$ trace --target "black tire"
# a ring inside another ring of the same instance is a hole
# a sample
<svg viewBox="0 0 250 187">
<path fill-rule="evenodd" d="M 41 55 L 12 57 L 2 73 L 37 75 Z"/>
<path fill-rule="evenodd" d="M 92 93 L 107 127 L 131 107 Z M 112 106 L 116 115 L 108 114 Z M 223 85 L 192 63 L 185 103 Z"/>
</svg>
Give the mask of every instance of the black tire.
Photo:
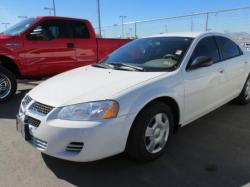
<svg viewBox="0 0 250 187">
<path fill-rule="evenodd" d="M 0 103 L 8 100 L 16 93 L 17 88 L 17 84 L 15 75 L 7 69 L 1 66 L 0 67 L 0 78 L 3 77 L 7 78 L 9 85 L 10 83 L 10 88 L 8 92 L 6 92 L 6 95 L 2 90 L 2 94 L 0 90 Z"/>
<path fill-rule="evenodd" d="M 238 104 L 242 105 L 246 105 L 250 103 L 250 98 L 249 91 L 246 89 L 250 89 L 248 88 L 248 84 L 250 84 L 250 75 L 249 75 L 243 88 L 242 92 L 240 94 L 235 100 Z"/>
<path fill-rule="evenodd" d="M 157 158 L 164 153 L 167 147 L 167 146 L 173 135 L 174 120 L 172 112 L 169 106 L 161 102 L 153 102 L 144 108 L 137 116 L 131 128 L 127 143 L 126 150 L 127 153 L 130 158 L 141 161 L 148 161 L 153 160 Z M 169 125 L 169 133 L 166 144 L 164 146 L 159 152 L 155 153 L 150 153 L 147 149 L 146 145 L 145 140 L 146 135 L 145 135 L 147 127 L 151 120 L 155 115 L 160 113 L 164 113 L 168 117 Z"/>
</svg>

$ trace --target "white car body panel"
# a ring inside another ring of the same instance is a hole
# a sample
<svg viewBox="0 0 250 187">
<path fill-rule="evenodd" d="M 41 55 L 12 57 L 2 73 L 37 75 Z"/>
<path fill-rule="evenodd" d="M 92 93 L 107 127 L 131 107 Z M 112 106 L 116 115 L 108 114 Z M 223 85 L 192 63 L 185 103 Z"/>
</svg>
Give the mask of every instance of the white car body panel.
<svg viewBox="0 0 250 187">
<path fill-rule="evenodd" d="M 55 107 L 56 109 L 64 106 L 87 102 L 105 100 L 116 100 L 119 104 L 120 109 L 117 118 L 109 120 L 97 121 L 82 121 L 74 122 L 55 119 L 53 120 L 49 117 L 40 117 L 24 108 L 27 114 L 42 121 L 41 125 L 36 129 L 31 129 L 31 132 L 35 137 L 48 142 L 48 148 L 42 151 L 47 154 L 63 159 L 75 161 L 91 161 L 103 158 L 123 152 L 125 148 L 130 129 L 136 116 L 146 104 L 158 98 L 165 97 L 173 99 L 177 104 L 180 118 L 178 123 L 182 126 L 186 125 L 191 122 L 228 102 L 239 95 L 250 72 L 250 55 L 242 49 L 244 55 L 224 61 L 205 68 L 202 68 L 187 72 L 186 67 L 191 55 L 199 41 L 205 37 L 210 36 L 226 36 L 218 33 L 176 33 L 171 34 L 159 35 L 159 37 L 177 36 L 184 37 L 191 37 L 195 38 L 180 66 L 177 70 L 170 72 L 136 72 L 105 69 L 89 66 L 73 70 L 54 77 L 44 82 L 28 93 L 33 100 L 43 104 Z M 64 150 L 66 143 L 76 141 L 84 141 L 84 149 L 77 155 L 68 155 Z"/>
<path fill-rule="evenodd" d="M 86 66 L 72 70 L 54 77 L 49 80 L 42 83 L 37 87 L 32 90 L 29 94 L 33 99 L 39 101 L 43 101 L 43 103 L 51 106 L 58 107 L 75 104 L 99 100 L 104 100 L 109 98 L 114 94 L 130 87 L 161 75 L 164 72 L 151 72 L 145 73 L 139 72 L 130 72 L 129 74 L 125 71 L 118 71 L 107 69 L 103 69 L 90 66 Z M 42 91 L 46 89 L 46 93 Z"/>
</svg>

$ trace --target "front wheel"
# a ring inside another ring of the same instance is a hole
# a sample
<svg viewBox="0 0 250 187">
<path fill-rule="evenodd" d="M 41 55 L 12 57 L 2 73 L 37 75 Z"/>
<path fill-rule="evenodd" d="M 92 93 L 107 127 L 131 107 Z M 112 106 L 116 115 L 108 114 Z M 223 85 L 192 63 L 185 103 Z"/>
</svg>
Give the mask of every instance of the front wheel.
<svg viewBox="0 0 250 187">
<path fill-rule="evenodd" d="M 5 68 L 1 66 L 0 67 L 0 102 L 2 102 L 6 101 L 12 97 L 15 93 L 17 88 L 17 84 L 16 80 L 15 75 Z"/>
<path fill-rule="evenodd" d="M 130 157 L 137 160 L 146 161 L 155 159 L 161 155 L 166 150 L 167 144 L 172 136 L 173 132 L 173 126 L 174 124 L 173 115 L 170 108 L 165 104 L 161 102 L 154 102 L 145 108 L 140 112 L 136 118 L 134 123 L 133 123 L 132 127 L 127 144 L 126 151 Z"/>
<path fill-rule="evenodd" d="M 243 89 L 241 93 L 236 99 L 237 103 L 241 104 L 242 105 L 246 105 L 250 103 L 250 75 L 249 75 Z"/>
</svg>

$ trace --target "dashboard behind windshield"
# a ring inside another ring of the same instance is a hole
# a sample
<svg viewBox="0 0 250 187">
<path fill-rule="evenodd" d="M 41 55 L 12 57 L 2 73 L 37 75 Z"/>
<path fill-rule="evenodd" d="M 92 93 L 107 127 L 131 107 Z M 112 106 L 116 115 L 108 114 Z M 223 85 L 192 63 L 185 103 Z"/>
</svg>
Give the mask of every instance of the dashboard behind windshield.
<svg viewBox="0 0 250 187">
<path fill-rule="evenodd" d="M 15 36 L 20 34 L 29 28 L 33 23 L 37 21 L 37 19 L 35 18 L 28 18 L 18 23 L 7 29 L 3 32 L 0 34 L 5 34 Z"/>
<path fill-rule="evenodd" d="M 192 42 L 194 38 L 178 37 L 153 37 L 151 38 L 147 38 L 139 39 L 129 43 L 121 48 L 114 52 L 101 62 L 101 63 L 114 65 L 119 64 L 126 64 L 141 67 L 145 69 L 145 71 L 161 71 L 170 70 L 174 69 L 178 67 Z"/>
</svg>

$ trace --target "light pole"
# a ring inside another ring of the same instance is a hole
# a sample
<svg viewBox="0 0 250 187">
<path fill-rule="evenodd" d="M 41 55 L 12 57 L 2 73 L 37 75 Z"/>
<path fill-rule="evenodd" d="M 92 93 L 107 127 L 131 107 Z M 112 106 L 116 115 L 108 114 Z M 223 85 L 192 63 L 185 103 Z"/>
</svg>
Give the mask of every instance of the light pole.
<svg viewBox="0 0 250 187">
<path fill-rule="evenodd" d="M 169 32 L 168 31 L 168 26 L 169 25 L 165 24 L 165 33 Z"/>
<path fill-rule="evenodd" d="M 124 19 L 128 17 L 126 16 L 120 16 L 122 24 L 122 37 L 124 37 Z"/>
<path fill-rule="evenodd" d="M 0 24 L 5 25 L 5 29 L 7 29 L 7 26 L 11 23 L 7 22 L 3 22 Z"/>
<path fill-rule="evenodd" d="M 132 28 L 129 28 L 130 34 L 131 39 L 133 36 L 133 32 L 132 34 L 133 30 Z"/>
<path fill-rule="evenodd" d="M 56 11 L 55 0 L 53 0 L 53 8 L 54 16 L 56 16 Z"/>
<path fill-rule="evenodd" d="M 97 8 L 98 22 L 98 31 L 100 38 L 102 34 L 101 24 L 101 20 L 100 7 L 100 0 L 97 0 Z"/>
<path fill-rule="evenodd" d="M 193 25 L 194 27 L 193 18 L 193 14 L 191 17 L 191 26 L 190 24 L 191 29 L 190 27 L 191 32 L 193 32 Z"/>
<path fill-rule="evenodd" d="M 44 10 L 48 10 L 49 12 L 49 16 L 51 16 L 51 11 L 54 11 L 54 8 L 46 7 L 44 7 Z"/>
<path fill-rule="evenodd" d="M 208 26 L 209 16 L 209 12 L 206 13 L 206 18 L 205 29 L 206 33 L 208 30 Z"/>
<path fill-rule="evenodd" d="M 105 38 L 105 30 L 103 29 L 100 31 L 103 33 L 101 37 L 104 38 Z"/>
<path fill-rule="evenodd" d="M 51 15 L 51 11 L 53 11 L 53 15 L 56 16 L 56 9 L 55 0 L 52 0 L 52 7 L 44 7 L 44 10 L 48 10 L 49 12 L 50 17 Z"/>
<path fill-rule="evenodd" d="M 113 24 L 113 30 L 115 37 L 118 37 L 120 35 L 118 33 L 120 32 L 118 31 L 117 28 L 119 25 L 117 24 Z"/>
</svg>

